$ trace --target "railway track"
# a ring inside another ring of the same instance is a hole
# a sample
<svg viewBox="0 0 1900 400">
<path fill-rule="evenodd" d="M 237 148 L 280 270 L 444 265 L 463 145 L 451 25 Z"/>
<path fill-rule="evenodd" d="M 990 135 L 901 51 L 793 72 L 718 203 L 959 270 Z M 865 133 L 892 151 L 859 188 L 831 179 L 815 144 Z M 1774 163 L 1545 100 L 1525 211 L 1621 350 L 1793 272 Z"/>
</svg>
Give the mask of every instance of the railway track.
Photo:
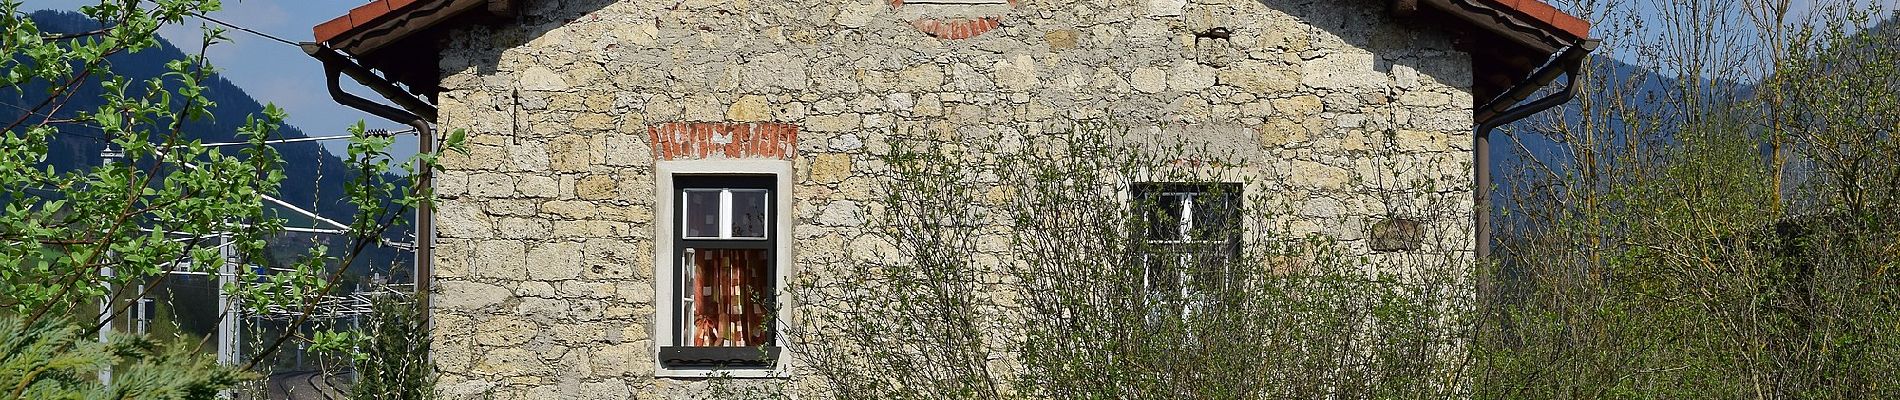
<svg viewBox="0 0 1900 400">
<path fill-rule="evenodd" d="M 312 371 L 288 371 L 275 373 L 269 376 L 269 398 L 273 400 L 344 400 L 343 388 L 331 381 L 332 375 L 339 374 L 346 374 L 348 371 L 330 371 L 314 370 Z"/>
</svg>

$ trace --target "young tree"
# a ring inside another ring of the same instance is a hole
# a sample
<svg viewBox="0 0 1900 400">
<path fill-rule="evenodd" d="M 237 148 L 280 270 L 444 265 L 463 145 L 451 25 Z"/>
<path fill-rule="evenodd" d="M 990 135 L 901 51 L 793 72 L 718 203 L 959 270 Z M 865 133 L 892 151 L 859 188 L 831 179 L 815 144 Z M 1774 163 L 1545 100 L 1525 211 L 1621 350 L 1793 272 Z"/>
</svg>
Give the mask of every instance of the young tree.
<svg viewBox="0 0 1900 400">
<path fill-rule="evenodd" d="M 1900 190 L 1892 179 L 1895 48 L 1891 31 L 1870 29 L 1867 10 L 1816 5 L 1807 16 L 1792 15 L 1790 2 L 1769 0 L 1585 1 L 1610 38 L 1605 52 L 1633 65 L 1605 61 L 1582 78 L 1587 92 L 1563 114 L 1554 113 L 1519 136 L 1554 140 L 1556 148 L 1518 147 L 1530 164 L 1514 180 L 1510 218 L 1501 220 L 1500 268 L 1481 308 L 1489 326 L 1478 340 L 1479 397 L 1584 397 L 1867 398 L 1896 396 L 1893 361 L 1900 353 L 1890 309 L 1900 298 L 1881 266 L 1894 264 L 1894 210 L 1881 200 Z"/>
<path fill-rule="evenodd" d="M 1467 391 L 1462 355 L 1469 302 L 1469 260 L 1457 257 L 1455 235 L 1429 237 L 1424 251 L 1377 265 L 1322 236 L 1295 232 L 1273 173 L 1222 152 L 1160 141 L 1128 142 L 1113 125 L 1084 123 L 1071 130 L 1041 134 L 1004 133 L 953 140 L 919 137 L 903 140 L 881 161 L 890 167 L 876 191 L 885 197 L 871 208 L 870 231 L 850 241 L 849 255 L 822 261 L 791 285 L 800 311 L 786 326 L 800 370 L 811 373 L 810 386 L 842 398 L 1177 398 L 1456 397 Z M 1430 227 L 1458 227 L 1450 195 L 1430 190 L 1402 190 Z M 1394 182 L 1394 188 L 1421 189 L 1430 182 Z"/>
<path fill-rule="evenodd" d="M 106 327 L 104 320 L 125 315 L 142 294 L 178 273 L 215 273 L 226 263 L 253 265 L 268 262 L 267 247 L 285 221 L 265 208 L 263 196 L 275 194 L 285 175 L 278 153 L 268 145 L 285 115 L 273 105 L 247 120 L 237 133 L 250 144 L 237 151 L 208 150 L 192 137 L 192 123 L 206 120 L 215 105 L 203 84 L 214 72 L 201 50 L 224 40 L 220 30 L 205 30 L 199 54 L 170 62 L 164 75 L 136 81 L 113 72 L 113 57 L 157 47 L 157 29 L 218 9 L 217 0 L 101 1 L 80 11 L 101 24 L 95 31 L 44 33 L 19 10 L 19 1 L 0 0 L 0 52 L 0 85 L 10 95 L 28 99 L 17 118 L 5 119 L 0 147 L 0 311 L 3 325 L 27 334 L 7 337 L 20 351 L 0 352 L 0 386 L 11 388 L 68 387 L 99 393 L 128 393 L 129 387 L 191 388 L 185 392 L 151 392 L 162 398 L 198 397 L 203 389 L 228 388 L 289 338 L 268 338 L 258 354 L 238 365 L 215 367 L 186 352 L 200 344 L 179 342 L 156 347 L 144 339 L 122 336 L 103 346 L 78 342 Z M 403 184 L 387 173 L 404 168 L 410 175 L 432 166 L 433 154 L 418 155 L 418 162 L 397 164 L 386 151 L 390 138 L 362 135 L 360 124 L 349 150 L 353 177 L 346 194 L 357 210 L 343 255 L 331 255 L 320 246 L 287 267 L 293 271 L 258 276 L 249 268 L 239 268 L 244 284 L 221 289 L 243 298 L 247 313 L 276 308 L 309 311 L 316 300 L 335 289 L 346 266 L 392 227 L 403 223 L 404 210 L 430 198 L 425 188 Z M 46 165 L 50 145 L 82 135 L 109 143 L 116 160 L 84 169 L 60 170 Z M 85 388 L 83 372 L 105 368 L 124 371 L 109 386 Z"/>
</svg>

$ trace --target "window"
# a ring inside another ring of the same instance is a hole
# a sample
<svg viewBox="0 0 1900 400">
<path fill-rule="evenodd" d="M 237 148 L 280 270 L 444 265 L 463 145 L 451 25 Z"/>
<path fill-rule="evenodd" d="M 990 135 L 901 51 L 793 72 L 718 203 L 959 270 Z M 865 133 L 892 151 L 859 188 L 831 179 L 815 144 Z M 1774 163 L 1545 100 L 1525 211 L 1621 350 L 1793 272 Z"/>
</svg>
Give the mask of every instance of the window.
<svg viewBox="0 0 1900 400">
<path fill-rule="evenodd" d="M 661 331 L 671 345 L 660 348 L 661 366 L 674 369 L 771 368 L 778 354 L 774 329 L 778 278 L 778 229 L 777 179 L 770 175 L 681 175 L 673 177 L 673 224 L 670 299 L 663 299 L 662 307 L 668 307 L 671 315 Z"/>
<path fill-rule="evenodd" d="M 1142 289 L 1154 314 L 1173 309 L 1185 316 L 1190 310 L 1187 306 L 1215 293 L 1233 279 L 1232 274 L 1237 271 L 1229 266 L 1239 257 L 1241 185 L 1232 183 L 1143 183 L 1134 186 L 1133 196 L 1143 232 L 1141 237 Z"/>
</svg>

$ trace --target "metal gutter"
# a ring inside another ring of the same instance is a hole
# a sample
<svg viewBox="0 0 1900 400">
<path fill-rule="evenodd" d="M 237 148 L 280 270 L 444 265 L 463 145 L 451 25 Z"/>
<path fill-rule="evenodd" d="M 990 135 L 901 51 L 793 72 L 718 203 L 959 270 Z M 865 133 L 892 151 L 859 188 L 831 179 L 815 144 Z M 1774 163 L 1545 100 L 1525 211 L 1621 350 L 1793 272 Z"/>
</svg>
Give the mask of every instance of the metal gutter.
<svg viewBox="0 0 1900 400">
<path fill-rule="evenodd" d="M 304 43 L 299 46 L 308 54 L 324 65 L 327 88 L 333 99 L 340 104 L 366 112 L 388 120 L 409 125 L 415 130 L 419 138 L 419 152 L 425 153 L 433 151 L 435 137 L 433 122 L 438 116 L 437 108 L 413 96 L 332 48 L 316 43 Z M 416 206 L 414 279 L 417 303 L 421 308 L 421 318 L 427 323 L 432 276 L 432 255 L 434 232 L 432 208 L 426 201 Z M 340 86 L 340 76 L 346 74 L 402 108 L 393 107 L 346 92 Z M 421 189 L 432 186 L 432 170 L 419 167 L 420 176 L 417 183 Z"/>
<path fill-rule="evenodd" d="M 1543 66 L 1503 94 L 1473 111 L 1477 124 L 1474 130 L 1474 217 L 1477 257 L 1482 260 L 1491 254 L 1490 155 L 1489 134 L 1497 128 L 1566 103 L 1575 98 L 1578 74 L 1586 57 L 1598 47 L 1600 41 L 1592 39 L 1583 41 L 1565 48 Z M 1520 103 L 1551 83 L 1560 75 L 1567 77 L 1564 86 L 1556 92 L 1526 104 Z"/>
</svg>

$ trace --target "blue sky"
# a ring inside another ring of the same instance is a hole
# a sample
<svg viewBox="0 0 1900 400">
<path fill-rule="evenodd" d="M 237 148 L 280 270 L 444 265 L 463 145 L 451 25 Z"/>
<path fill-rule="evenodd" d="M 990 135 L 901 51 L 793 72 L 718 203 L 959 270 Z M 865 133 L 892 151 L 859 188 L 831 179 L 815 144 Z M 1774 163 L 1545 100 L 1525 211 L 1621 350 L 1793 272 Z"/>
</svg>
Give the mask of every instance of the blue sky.
<svg viewBox="0 0 1900 400">
<path fill-rule="evenodd" d="M 371 128 L 401 129 L 406 127 L 338 104 L 327 95 L 321 65 L 295 47 L 236 30 L 227 30 L 228 42 L 213 46 L 207 55 L 224 76 L 262 103 L 274 103 L 290 112 L 289 122 L 312 137 L 345 133 L 348 126 L 361 119 Z M 346 13 L 367 0 L 224 0 L 222 10 L 208 14 L 214 18 L 296 42 L 312 41 L 312 26 Z M 205 22 L 193 19 L 185 26 L 166 27 L 160 34 L 187 52 L 196 52 L 200 24 Z M 98 0 L 24 0 L 23 10 L 46 9 L 76 10 L 83 5 L 97 4 Z M 342 153 L 344 146 L 340 141 L 325 144 L 332 152 Z M 366 89 L 358 87 L 351 91 L 372 98 L 380 98 Z M 401 149 L 413 149 L 413 140 L 397 143 Z"/>
</svg>

